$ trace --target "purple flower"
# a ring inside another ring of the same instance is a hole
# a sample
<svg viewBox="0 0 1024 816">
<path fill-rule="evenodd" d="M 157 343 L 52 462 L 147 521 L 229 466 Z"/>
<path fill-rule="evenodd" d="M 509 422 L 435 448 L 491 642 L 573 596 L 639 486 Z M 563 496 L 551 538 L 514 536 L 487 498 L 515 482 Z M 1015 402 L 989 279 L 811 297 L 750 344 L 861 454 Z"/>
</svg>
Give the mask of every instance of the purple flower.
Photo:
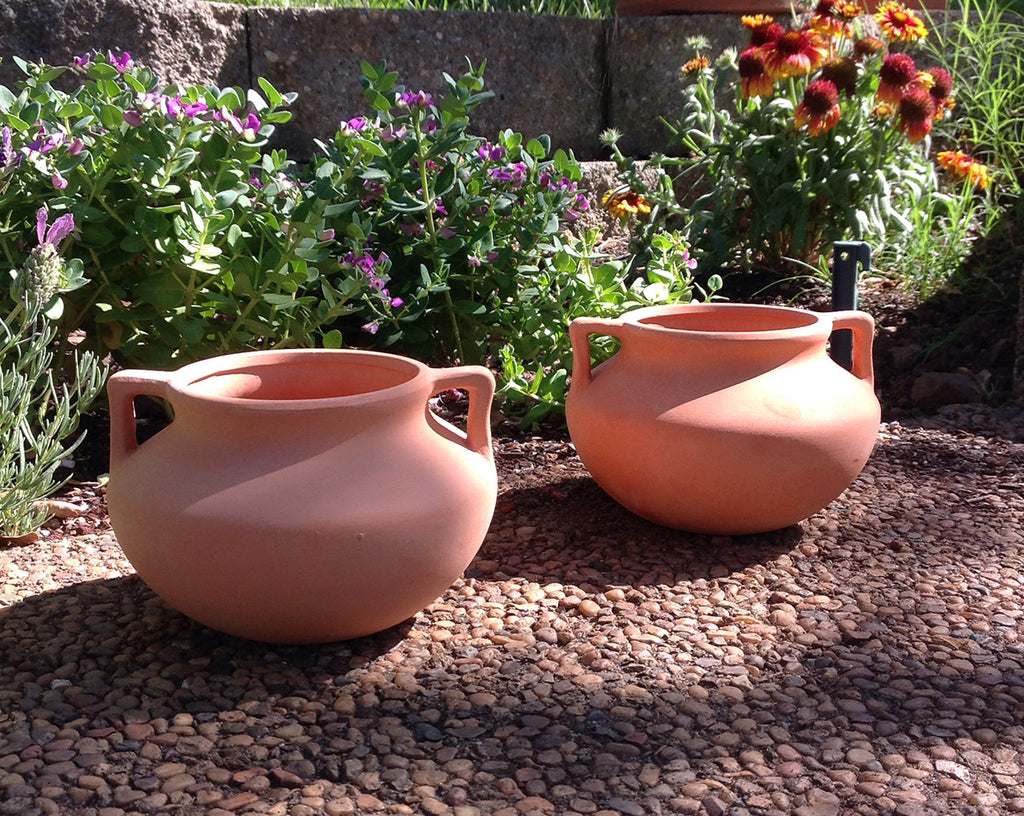
<svg viewBox="0 0 1024 816">
<path fill-rule="evenodd" d="M 214 112 L 213 116 L 214 120 L 226 122 L 237 134 L 242 136 L 247 141 L 253 141 L 261 125 L 259 118 L 253 113 L 249 113 L 243 123 L 239 115 L 233 113 L 222 107 L 220 110 Z"/>
<path fill-rule="evenodd" d="M 421 127 L 422 131 L 427 135 L 432 135 L 438 130 L 438 124 L 433 118 L 428 118 L 422 122 Z"/>
<path fill-rule="evenodd" d="M 68 185 L 67 179 L 62 176 L 59 171 L 55 171 L 51 178 L 54 188 L 61 190 L 66 189 Z"/>
<path fill-rule="evenodd" d="M 489 263 L 495 263 L 499 258 L 499 253 L 495 251 L 491 251 L 487 253 L 486 258 Z"/>
<path fill-rule="evenodd" d="M 131 69 L 133 65 L 133 60 L 129 52 L 123 52 L 119 54 L 115 54 L 115 52 L 108 52 L 108 57 L 109 61 L 120 73 L 124 73 Z"/>
<path fill-rule="evenodd" d="M 14 164 L 14 152 L 12 142 L 12 133 L 10 127 L 5 125 L 0 132 L 0 171 L 5 170 Z"/>
<path fill-rule="evenodd" d="M 350 137 L 362 131 L 367 127 L 368 121 L 365 117 L 357 116 L 343 123 L 340 129 L 343 134 Z"/>
<path fill-rule="evenodd" d="M 439 231 L 440 237 L 445 239 L 449 239 L 458 235 L 457 230 L 449 227 L 444 227 Z"/>
<path fill-rule="evenodd" d="M 183 112 L 183 107 L 180 101 L 180 96 L 173 97 L 165 97 L 163 100 L 163 106 L 165 114 L 173 121 L 177 119 L 179 114 Z"/>
<path fill-rule="evenodd" d="M 76 137 L 69 143 L 68 150 L 69 155 L 77 155 L 84 147 L 84 143 L 81 139 Z"/>
<path fill-rule="evenodd" d="M 505 149 L 500 146 L 492 145 L 486 142 L 477 149 L 478 156 L 485 161 L 500 161 L 504 159 L 505 153 Z"/>
<path fill-rule="evenodd" d="M 326 242 L 335 239 L 335 229 L 325 229 L 318 235 L 318 240 Z"/>
<path fill-rule="evenodd" d="M 379 330 L 379 325 L 376 320 L 366 324 L 361 327 L 362 331 L 371 335 L 375 335 Z"/>
<path fill-rule="evenodd" d="M 132 109 L 128 109 L 123 112 L 123 119 L 130 127 L 140 127 L 143 123 L 142 115 L 136 110 Z"/>
<path fill-rule="evenodd" d="M 47 230 L 48 214 L 46 208 L 42 207 L 37 212 L 36 216 L 38 240 L 40 244 L 48 243 L 56 246 L 74 230 L 74 219 L 72 214 L 67 213 L 57 218 Z"/>
<path fill-rule="evenodd" d="M 384 142 L 389 143 L 403 139 L 407 134 L 407 129 L 404 125 L 396 130 L 393 126 L 389 126 L 380 132 L 381 138 Z"/>
<path fill-rule="evenodd" d="M 194 102 L 183 105 L 183 111 L 187 117 L 194 117 L 208 111 L 208 107 L 205 102 L 201 101 Z"/>
<path fill-rule="evenodd" d="M 73 63 L 76 68 L 83 69 L 87 69 L 94 64 L 94 55 L 92 52 L 88 52 L 82 55 L 74 57 Z"/>
<path fill-rule="evenodd" d="M 416 223 L 403 223 L 399 225 L 399 229 L 404 235 L 411 236 L 423 234 L 423 225 Z"/>
<path fill-rule="evenodd" d="M 391 299 L 390 306 L 393 308 L 400 308 L 405 303 L 401 297 L 396 297 Z"/>
<path fill-rule="evenodd" d="M 480 266 L 482 262 L 480 258 L 475 254 L 468 256 L 467 265 L 475 268 Z"/>
<path fill-rule="evenodd" d="M 262 180 L 259 176 L 254 175 L 249 178 L 250 184 L 257 189 L 263 190 L 265 186 Z"/>
<path fill-rule="evenodd" d="M 253 141 L 258 133 L 261 123 L 258 117 L 253 113 L 249 113 L 244 123 L 242 133 L 243 137 L 248 141 Z"/>
<path fill-rule="evenodd" d="M 512 181 L 513 177 L 510 171 L 504 168 L 497 168 L 490 171 L 491 178 L 497 181 Z"/>
<path fill-rule="evenodd" d="M 404 107 L 411 108 L 416 107 L 424 109 L 433 104 L 432 96 L 421 90 L 417 92 L 404 92 L 398 98 L 397 102 L 400 107 Z"/>
</svg>

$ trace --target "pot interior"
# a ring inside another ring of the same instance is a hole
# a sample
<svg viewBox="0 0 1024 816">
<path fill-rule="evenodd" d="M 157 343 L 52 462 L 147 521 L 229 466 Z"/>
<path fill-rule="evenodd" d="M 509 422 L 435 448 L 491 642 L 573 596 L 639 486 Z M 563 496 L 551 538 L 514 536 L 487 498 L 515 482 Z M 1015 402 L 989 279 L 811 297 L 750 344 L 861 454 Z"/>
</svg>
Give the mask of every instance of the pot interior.
<svg viewBox="0 0 1024 816">
<path fill-rule="evenodd" d="M 654 315 L 640 319 L 639 324 L 669 329 L 702 332 L 736 333 L 743 332 L 764 332 L 797 329 L 814 325 L 820 318 L 814 313 L 774 307 L 754 308 L 747 307 L 737 308 L 722 307 L 708 310 L 696 308 L 691 311 L 685 309 L 670 314 Z"/>
<path fill-rule="evenodd" d="M 416 367 L 398 360 L 383 362 L 367 359 L 357 360 L 318 356 L 305 360 L 287 358 L 279 362 L 255 363 L 198 378 L 187 385 L 187 390 L 196 395 L 249 400 L 283 401 L 331 399 L 366 394 L 398 386 L 413 379 L 419 371 Z"/>
</svg>

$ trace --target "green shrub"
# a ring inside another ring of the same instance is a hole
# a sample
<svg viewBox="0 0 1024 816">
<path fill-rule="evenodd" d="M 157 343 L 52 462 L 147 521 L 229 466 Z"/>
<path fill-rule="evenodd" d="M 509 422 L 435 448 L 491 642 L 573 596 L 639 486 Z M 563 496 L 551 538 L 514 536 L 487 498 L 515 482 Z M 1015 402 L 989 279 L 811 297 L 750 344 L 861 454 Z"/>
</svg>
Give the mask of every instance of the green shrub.
<svg viewBox="0 0 1024 816">
<path fill-rule="evenodd" d="M 548 137 L 528 138 L 506 129 L 493 142 L 471 132 L 471 111 L 491 95 L 483 87 L 483 69 L 471 69 L 457 80 L 447 76 L 445 96 L 405 89 L 384 65 L 362 64 L 362 80 L 370 113 L 347 121 L 313 164 L 310 188 L 327 202 L 325 221 L 339 243 L 340 267 L 349 276 L 338 288 L 354 286 L 353 276 L 375 295 L 352 301 L 353 312 L 342 320 L 330 343 L 352 342 L 356 326 L 376 345 L 440 362 L 489 363 L 501 368 L 501 394 L 521 406 L 508 409 L 529 423 L 563 406 L 569 361 L 568 322 L 577 315 L 617 313 L 630 305 L 690 297 L 689 268 L 639 282 L 625 264 L 598 259 L 586 240 L 567 232 L 589 202 L 579 188 L 583 170 L 570 153 L 552 149 Z"/>
<path fill-rule="evenodd" d="M 0 87 L 0 269 L 21 270 L 27 256 L 22 237 L 41 204 L 78 224 L 75 241 L 65 241 L 64 283 L 46 306 L 60 337 L 83 329 L 89 347 L 129 366 L 171 367 L 205 356 L 248 348 L 291 346 L 376 346 L 436 363 L 485 363 L 500 371 L 508 411 L 531 422 L 564 404 L 566 373 L 571 366 L 566 324 L 577 314 L 609 314 L 632 305 L 689 299 L 693 284 L 689 266 L 670 260 L 639 278 L 631 265 L 599 258 L 585 239 L 568 232 L 588 202 L 579 186 L 583 169 L 570 153 L 553 149 L 547 136 L 527 138 L 508 129 L 489 140 L 471 132 L 470 113 L 487 98 L 481 68 L 447 80 L 445 95 L 406 90 L 384 64 L 362 64 L 367 114 L 347 120 L 306 167 L 296 168 L 283 153 L 262 151 L 291 99 L 260 79 L 261 93 L 233 88 L 161 86 L 153 73 L 124 54 L 94 54 L 62 68 L 19 62 L 27 76 L 16 93 Z"/>
<path fill-rule="evenodd" d="M 673 156 L 655 156 L 649 168 L 659 176 L 656 184 L 644 186 L 630 159 L 615 149 L 624 182 L 651 202 L 653 218 L 683 223 L 696 255 L 706 265 L 763 266 L 783 274 L 794 261 L 820 268 L 827 262 L 829 245 L 836 240 L 867 240 L 879 248 L 890 235 L 912 229 L 912 211 L 937 191 L 936 172 L 928 157 L 932 125 L 952 108 L 950 76 L 936 61 L 912 57 L 905 48 L 927 35 L 914 13 L 892 4 L 878 13 L 885 41 L 864 34 L 856 4 L 822 4 L 804 26 L 787 28 L 767 17 L 744 18 L 751 42 L 739 53 L 729 50 L 713 63 L 700 37 L 691 43 L 696 55 L 681 68 L 683 113 L 669 126 Z"/>
<path fill-rule="evenodd" d="M 296 295 L 318 283 L 317 266 L 328 254 L 320 239 L 319 201 L 301 193 L 285 155 L 260 153 L 275 126 L 291 115 L 281 108 L 290 101 L 261 79 L 262 94 L 235 88 L 161 86 L 151 70 L 135 64 L 128 54 L 94 54 L 62 67 L 18 63 L 26 74 L 17 94 L 0 86 L 0 120 L 5 146 L 0 164 L 0 267 L 18 269 L 24 254 L 20 240 L 38 208 L 45 204 L 53 214 L 73 214 L 79 235 L 69 253 L 70 265 L 81 273 L 80 285 L 65 294 L 59 332 L 84 329 L 89 346 L 128 364 L 164 367 L 217 353 L 284 342 L 310 343 L 317 329 L 334 316 L 314 298 Z"/>
</svg>

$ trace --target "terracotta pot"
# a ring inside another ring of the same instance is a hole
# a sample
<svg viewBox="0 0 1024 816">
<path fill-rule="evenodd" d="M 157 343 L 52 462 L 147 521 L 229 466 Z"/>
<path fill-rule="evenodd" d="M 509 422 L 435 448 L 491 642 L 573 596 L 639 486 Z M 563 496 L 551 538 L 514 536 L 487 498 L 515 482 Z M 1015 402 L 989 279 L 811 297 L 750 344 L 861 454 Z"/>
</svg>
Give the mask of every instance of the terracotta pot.
<svg viewBox="0 0 1024 816">
<path fill-rule="evenodd" d="M 110 377 L 111 463 L 107 497 L 110 519 L 120 545 L 143 580 L 171 606 L 211 628 L 255 640 L 295 643 L 329 642 L 368 634 L 397 624 L 428 605 L 456 579 L 479 550 L 493 514 L 497 489 L 488 418 L 495 380 L 483 367 L 433 369 L 408 358 L 372 352 L 341 350 L 289 350 L 227 355 L 186 366 L 174 373 L 126 370 Z M 141 445 L 136 440 L 133 399 L 144 394 L 168 400 L 175 416 L 169 426 Z M 468 390 L 471 405 L 464 434 L 426 408 L 430 396 L 453 388 Z"/>
<path fill-rule="evenodd" d="M 872 347 L 873 319 L 863 312 L 849 311 L 819 314 L 790 308 L 752 305 L 704 304 L 642 308 L 615 320 L 579 318 L 569 326 L 575 364 L 566 409 L 570 434 L 580 457 L 599 485 L 622 505 L 642 517 L 672 528 L 710 534 L 741 534 L 769 531 L 791 525 L 819 511 L 848 487 L 866 463 L 876 438 L 881 412 L 873 390 Z M 832 329 L 851 329 L 855 340 L 852 374 L 832 361 L 825 350 Z M 610 359 L 591 371 L 589 337 L 596 334 L 619 337 L 622 348 Z"/>
</svg>

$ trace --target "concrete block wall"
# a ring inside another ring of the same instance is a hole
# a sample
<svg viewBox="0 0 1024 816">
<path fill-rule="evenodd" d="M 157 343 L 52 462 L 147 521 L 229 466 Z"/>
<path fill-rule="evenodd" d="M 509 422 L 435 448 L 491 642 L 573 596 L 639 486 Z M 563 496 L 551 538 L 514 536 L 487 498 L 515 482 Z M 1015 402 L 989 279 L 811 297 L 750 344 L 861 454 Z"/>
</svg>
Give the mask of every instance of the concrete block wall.
<svg viewBox="0 0 1024 816">
<path fill-rule="evenodd" d="M 358 81 L 360 61 L 387 61 L 411 90 L 444 91 L 443 72 L 456 76 L 486 61 L 485 84 L 496 96 L 476 109 L 473 129 L 491 138 L 502 128 L 512 128 L 529 137 L 547 133 L 556 147 L 571 148 L 582 161 L 602 157 L 599 135 L 611 125 L 623 132 L 623 148 L 640 156 L 664 148 L 667 134 L 657 117 L 671 113 L 678 94 L 678 69 L 689 56 L 684 43 L 694 34 L 708 37 L 717 49 L 740 42 L 744 34 L 736 15 L 696 15 L 655 18 L 623 18 L 609 21 L 494 13 L 262 8 L 183 0 L 0 0 L 0 82 L 11 87 L 21 75 L 10 57 L 61 63 L 89 50 L 124 50 L 152 67 L 165 82 L 254 86 L 257 77 L 265 77 L 280 90 L 298 92 L 293 122 L 281 130 L 281 143 L 298 159 L 309 157 L 314 139 L 330 137 L 340 121 L 367 111 Z"/>
</svg>

